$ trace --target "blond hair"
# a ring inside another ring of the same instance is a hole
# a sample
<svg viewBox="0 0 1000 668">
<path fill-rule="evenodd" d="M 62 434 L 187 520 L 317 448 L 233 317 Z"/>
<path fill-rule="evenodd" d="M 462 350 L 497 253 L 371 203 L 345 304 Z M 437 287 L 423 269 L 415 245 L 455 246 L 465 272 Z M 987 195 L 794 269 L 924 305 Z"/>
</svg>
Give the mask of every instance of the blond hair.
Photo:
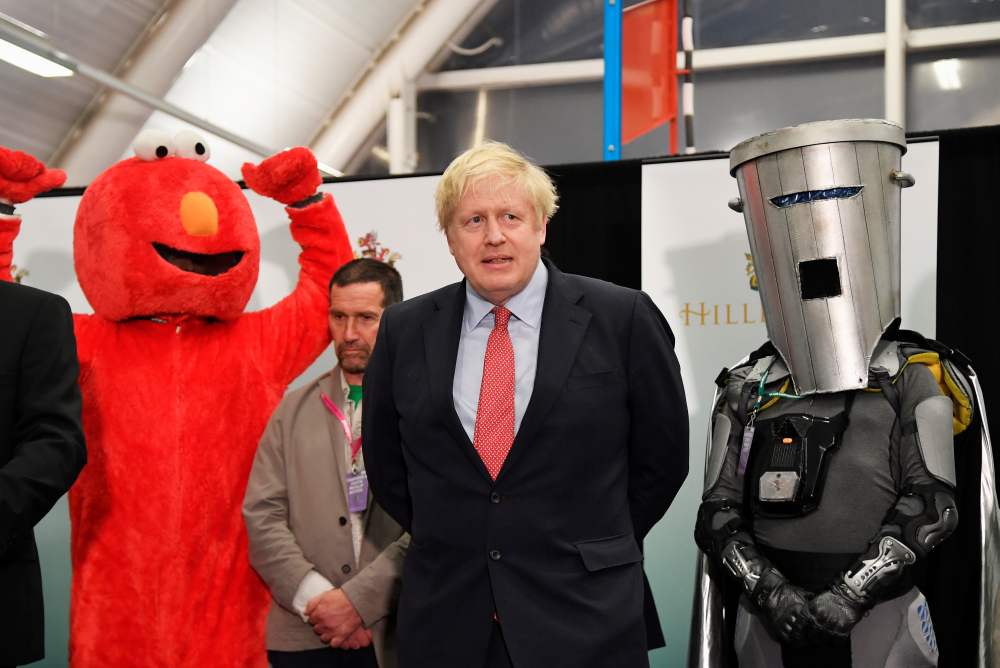
<svg viewBox="0 0 1000 668">
<path fill-rule="evenodd" d="M 501 142 L 487 141 L 466 151 L 454 159 L 445 171 L 436 189 L 435 198 L 439 229 L 445 232 L 461 200 L 471 185 L 486 178 L 500 176 L 521 187 L 533 203 L 540 221 L 544 222 L 551 218 L 558 208 L 558 195 L 554 185 L 548 174 L 510 146 Z"/>
</svg>

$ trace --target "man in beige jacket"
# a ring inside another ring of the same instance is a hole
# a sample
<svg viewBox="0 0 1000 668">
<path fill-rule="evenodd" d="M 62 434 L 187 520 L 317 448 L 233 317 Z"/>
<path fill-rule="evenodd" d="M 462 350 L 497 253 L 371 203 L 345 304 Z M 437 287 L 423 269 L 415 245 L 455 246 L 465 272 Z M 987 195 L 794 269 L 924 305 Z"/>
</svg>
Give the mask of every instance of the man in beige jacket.
<svg viewBox="0 0 1000 668">
<path fill-rule="evenodd" d="M 243 512 L 248 532 L 251 563 L 269 587 L 273 597 L 266 628 L 267 657 L 274 668 L 386 668 L 395 666 L 394 619 L 402 564 L 410 537 L 379 507 L 369 493 L 360 444 L 362 379 L 373 347 L 383 308 L 402 300 L 401 278 L 390 265 L 371 259 L 358 259 L 345 264 L 331 280 L 329 326 L 340 366 L 286 397 L 271 418 L 257 451 L 244 500 Z"/>
</svg>

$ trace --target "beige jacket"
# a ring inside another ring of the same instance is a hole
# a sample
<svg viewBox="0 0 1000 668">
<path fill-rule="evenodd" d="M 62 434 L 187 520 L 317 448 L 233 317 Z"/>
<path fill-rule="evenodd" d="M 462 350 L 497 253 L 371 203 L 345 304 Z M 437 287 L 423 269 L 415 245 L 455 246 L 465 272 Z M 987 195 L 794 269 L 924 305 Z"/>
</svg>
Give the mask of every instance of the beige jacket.
<svg viewBox="0 0 1000 668">
<path fill-rule="evenodd" d="M 323 392 L 350 417 L 339 370 L 333 370 L 307 386 L 288 394 L 273 414 L 261 440 L 248 483 L 243 508 L 249 539 L 250 561 L 270 589 L 273 599 L 267 620 L 266 641 L 268 649 L 286 651 L 317 649 L 325 645 L 294 610 L 292 601 L 303 578 L 313 569 L 344 591 L 373 635 L 375 653 L 382 668 L 395 667 L 394 616 L 402 565 L 410 538 L 374 501 L 371 495 L 363 519 L 364 532 L 358 564 L 355 559 L 346 495 L 346 436 L 341 425 L 320 400 Z"/>
</svg>

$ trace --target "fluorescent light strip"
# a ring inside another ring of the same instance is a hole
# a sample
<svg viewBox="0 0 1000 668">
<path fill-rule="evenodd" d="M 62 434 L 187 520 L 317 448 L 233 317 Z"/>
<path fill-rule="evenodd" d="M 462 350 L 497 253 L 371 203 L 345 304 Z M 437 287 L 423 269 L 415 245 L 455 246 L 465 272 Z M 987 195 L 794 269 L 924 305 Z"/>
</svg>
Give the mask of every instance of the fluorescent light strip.
<svg viewBox="0 0 1000 668">
<path fill-rule="evenodd" d="M 12 65 L 39 76 L 48 78 L 73 76 L 73 71 L 59 64 L 35 54 L 21 47 L 15 45 L 5 40 L 0 39 L 0 59 Z"/>
</svg>

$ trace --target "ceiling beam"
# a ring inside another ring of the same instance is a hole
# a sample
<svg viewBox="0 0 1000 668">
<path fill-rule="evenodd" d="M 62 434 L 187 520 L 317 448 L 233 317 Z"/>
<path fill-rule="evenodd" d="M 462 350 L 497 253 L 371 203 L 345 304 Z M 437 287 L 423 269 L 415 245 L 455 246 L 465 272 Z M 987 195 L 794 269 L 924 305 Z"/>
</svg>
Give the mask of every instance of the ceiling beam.
<svg viewBox="0 0 1000 668">
<path fill-rule="evenodd" d="M 881 32 L 846 36 L 695 50 L 692 55 L 695 72 L 731 70 L 756 66 L 821 61 L 884 55 L 886 47 L 886 34 Z M 472 90 L 555 85 L 601 80 L 603 76 L 603 59 L 589 59 L 562 62 L 435 72 L 422 75 L 417 81 L 418 90 Z M 906 43 L 908 53 L 971 47 L 1000 43 L 1000 21 L 908 30 Z M 683 68 L 683 53 L 678 53 L 678 67 Z"/>
<path fill-rule="evenodd" d="M 346 92 L 334 107 L 328 119 L 315 135 L 310 145 L 319 160 L 341 170 L 352 158 L 360 146 L 384 119 L 390 100 L 399 94 L 406 82 L 415 80 L 439 53 L 442 47 L 467 25 L 467 18 L 474 13 L 488 11 L 498 0 L 427 0 L 420 3 L 401 29 L 369 64 L 360 80 Z"/>
<path fill-rule="evenodd" d="M 78 73 L 96 80 L 105 87 L 92 108 L 73 128 L 58 149 L 51 162 L 67 171 L 69 184 L 87 184 L 109 165 L 120 159 L 155 108 L 168 104 L 162 100 L 190 58 L 201 48 L 233 6 L 236 0 L 175 0 L 148 28 L 141 41 L 113 75 L 86 66 Z M 127 91 L 138 91 L 138 96 Z"/>
</svg>

